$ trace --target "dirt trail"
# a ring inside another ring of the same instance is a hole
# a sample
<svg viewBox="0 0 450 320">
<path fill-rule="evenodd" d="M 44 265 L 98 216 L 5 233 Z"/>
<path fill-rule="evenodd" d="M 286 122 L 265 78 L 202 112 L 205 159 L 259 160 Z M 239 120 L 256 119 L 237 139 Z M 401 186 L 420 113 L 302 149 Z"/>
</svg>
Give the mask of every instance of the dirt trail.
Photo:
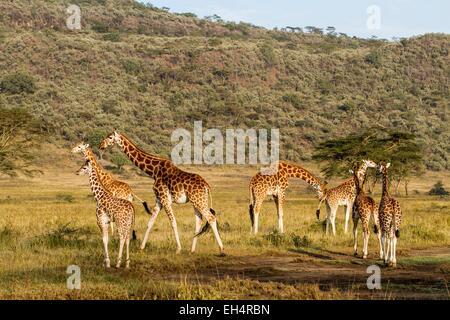
<svg viewBox="0 0 450 320">
<path fill-rule="evenodd" d="M 285 284 L 307 283 L 318 284 L 323 291 L 333 288 L 356 291 L 361 298 L 374 298 L 385 299 L 389 298 L 402 299 L 449 299 L 450 263 L 450 247 L 441 247 L 422 250 L 410 250 L 404 253 L 398 262 L 397 269 L 384 267 L 379 259 L 363 259 L 342 253 L 323 250 L 294 250 L 284 254 L 235 257 L 231 256 L 218 263 L 216 270 L 198 270 L 196 277 L 206 281 L 227 277 L 277 282 Z M 373 291 L 367 289 L 366 282 L 369 275 L 366 271 L 368 266 L 375 264 L 381 267 L 382 290 Z M 428 262 L 414 262 L 415 257 L 439 258 L 441 260 Z M 409 263 L 402 263 L 402 259 L 409 259 Z"/>
</svg>

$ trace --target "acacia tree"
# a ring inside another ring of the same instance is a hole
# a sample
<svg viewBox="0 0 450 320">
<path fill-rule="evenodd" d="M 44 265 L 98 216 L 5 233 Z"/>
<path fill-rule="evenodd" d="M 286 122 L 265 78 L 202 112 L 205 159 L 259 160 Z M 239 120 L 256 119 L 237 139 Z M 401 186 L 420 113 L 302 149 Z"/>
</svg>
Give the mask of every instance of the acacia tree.
<svg viewBox="0 0 450 320">
<path fill-rule="evenodd" d="M 423 145 L 417 141 L 414 134 L 391 130 L 387 130 L 380 128 L 371 128 L 356 134 L 351 134 L 345 137 L 327 140 L 319 144 L 313 155 L 314 160 L 324 164 L 322 172 L 327 179 L 334 177 L 344 177 L 348 176 L 348 170 L 353 168 L 358 161 L 365 159 L 370 159 L 376 162 L 383 160 L 391 162 L 390 177 L 391 182 L 394 182 L 395 192 L 398 193 L 398 189 L 401 182 L 404 182 L 405 193 L 408 194 L 408 187 L 411 177 L 422 175 L 424 171 L 423 160 Z M 372 170 L 368 175 L 369 182 L 369 191 L 373 189 L 378 179 Z"/>
<path fill-rule="evenodd" d="M 40 171 L 31 168 L 35 156 L 34 152 L 39 145 L 40 127 L 38 121 L 26 110 L 17 108 L 11 109 L 0 107 L 0 174 L 11 176 L 16 176 L 19 172 L 30 176 Z"/>
</svg>

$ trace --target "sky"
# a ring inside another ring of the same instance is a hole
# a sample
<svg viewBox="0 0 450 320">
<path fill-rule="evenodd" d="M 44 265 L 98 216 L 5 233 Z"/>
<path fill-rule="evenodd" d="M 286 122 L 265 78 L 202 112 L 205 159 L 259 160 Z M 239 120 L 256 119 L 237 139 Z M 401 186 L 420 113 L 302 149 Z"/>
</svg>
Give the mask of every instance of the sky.
<svg viewBox="0 0 450 320">
<path fill-rule="evenodd" d="M 450 33 L 450 1 L 446 0 L 342 0 L 338 1 L 326 0 L 207 0 L 140 0 L 140 2 L 149 2 L 157 7 L 168 7 L 172 13 L 192 12 L 201 18 L 215 14 L 219 15 L 223 20 L 239 22 L 243 21 L 271 29 L 275 27 L 281 28 L 286 26 L 299 27 L 312 26 L 324 28 L 328 26 L 334 26 L 337 32 L 342 32 L 352 36 L 368 38 L 374 36 L 381 38 L 388 39 L 418 35 L 431 32 Z"/>
</svg>

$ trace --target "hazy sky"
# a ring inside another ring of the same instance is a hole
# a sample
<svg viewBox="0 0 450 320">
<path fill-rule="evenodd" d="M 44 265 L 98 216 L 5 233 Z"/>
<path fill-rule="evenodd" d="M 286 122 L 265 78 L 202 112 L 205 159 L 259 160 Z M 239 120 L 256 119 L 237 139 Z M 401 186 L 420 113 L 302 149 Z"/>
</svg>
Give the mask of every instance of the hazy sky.
<svg viewBox="0 0 450 320">
<path fill-rule="evenodd" d="M 171 12 L 191 12 L 196 14 L 200 17 L 216 14 L 226 20 L 238 22 L 242 21 L 269 28 L 291 26 L 296 27 L 313 26 L 325 28 L 329 26 L 335 26 L 337 32 L 344 32 L 351 36 L 370 37 L 374 35 L 380 38 L 407 37 L 432 32 L 439 32 L 450 33 L 450 0 L 342 0 L 338 1 L 324 0 L 198 0 L 139 0 L 143 2 L 149 2 L 158 7 L 169 7 Z M 378 7 L 370 7 L 374 5 Z"/>
</svg>

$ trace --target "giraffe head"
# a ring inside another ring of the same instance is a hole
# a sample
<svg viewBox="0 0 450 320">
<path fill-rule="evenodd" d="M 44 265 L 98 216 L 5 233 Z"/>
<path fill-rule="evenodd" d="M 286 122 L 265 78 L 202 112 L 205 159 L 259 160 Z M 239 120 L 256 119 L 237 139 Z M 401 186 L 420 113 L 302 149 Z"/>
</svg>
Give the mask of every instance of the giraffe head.
<svg viewBox="0 0 450 320">
<path fill-rule="evenodd" d="M 374 161 L 370 160 L 362 160 L 362 167 L 369 168 L 369 167 L 372 168 L 376 168 L 377 166 L 377 165 Z"/>
<path fill-rule="evenodd" d="M 319 182 L 315 183 L 314 184 L 310 186 L 317 192 L 319 199 L 321 199 L 325 196 L 327 187 L 327 183 L 326 181 L 322 183 Z"/>
<path fill-rule="evenodd" d="M 115 130 L 102 140 L 99 146 L 99 149 L 103 151 L 104 150 L 109 146 L 111 146 L 115 144 L 118 144 L 120 147 L 122 144 L 121 136 L 117 130 Z"/>
<path fill-rule="evenodd" d="M 383 175 L 386 175 L 387 174 L 387 170 L 390 166 L 392 164 L 388 163 L 387 163 L 383 161 L 384 162 L 380 162 L 380 163 L 377 167 L 377 172 Z"/>
<path fill-rule="evenodd" d="M 89 148 L 89 144 L 82 142 L 80 142 L 80 143 L 73 147 L 71 151 L 73 153 L 85 153 L 85 151 Z"/>
<path fill-rule="evenodd" d="M 90 162 L 91 161 L 86 161 L 76 173 L 78 175 L 90 175 L 91 172 L 93 168 Z"/>
</svg>

